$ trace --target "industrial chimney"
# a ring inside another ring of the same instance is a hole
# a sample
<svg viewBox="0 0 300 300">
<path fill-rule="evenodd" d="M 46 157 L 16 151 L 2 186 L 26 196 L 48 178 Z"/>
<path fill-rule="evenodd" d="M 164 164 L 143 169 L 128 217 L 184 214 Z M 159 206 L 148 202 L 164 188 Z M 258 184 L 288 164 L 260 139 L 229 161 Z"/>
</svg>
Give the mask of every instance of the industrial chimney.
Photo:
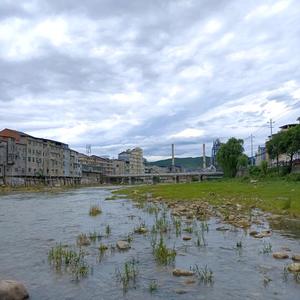
<svg viewBox="0 0 300 300">
<path fill-rule="evenodd" d="M 206 158 L 205 149 L 205 145 L 203 142 L 203 169 L 206 169 Z"/>
<path fill-rule="evenodd" d="M 172 146 L 172 172 L 175 172 L 175 148 L 173 143 Z"/>
</svg>

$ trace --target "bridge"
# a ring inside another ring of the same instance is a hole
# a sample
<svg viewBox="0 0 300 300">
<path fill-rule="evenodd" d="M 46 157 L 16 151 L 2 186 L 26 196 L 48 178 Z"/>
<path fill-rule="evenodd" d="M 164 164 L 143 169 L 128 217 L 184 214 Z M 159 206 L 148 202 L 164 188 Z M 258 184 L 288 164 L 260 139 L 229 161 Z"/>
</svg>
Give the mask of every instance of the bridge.
<svg viewBox="0 0 300 300">
<path fill-rule="evenodd" d="M 223 178 L 223 172 L 201 171 L 199 172 L 194 172 L 172 173 L 161 173 L 147 174 L 149 173 L 141 174 L 131 174 L 115 175 L 111 175 L 107 176 L 108 183 L 117 184 L 128 184 L 147 183 L 151 184 L 156 183 L 177 183 L 184 182 L 201 181 L 205 180 Z"/>
</svg>

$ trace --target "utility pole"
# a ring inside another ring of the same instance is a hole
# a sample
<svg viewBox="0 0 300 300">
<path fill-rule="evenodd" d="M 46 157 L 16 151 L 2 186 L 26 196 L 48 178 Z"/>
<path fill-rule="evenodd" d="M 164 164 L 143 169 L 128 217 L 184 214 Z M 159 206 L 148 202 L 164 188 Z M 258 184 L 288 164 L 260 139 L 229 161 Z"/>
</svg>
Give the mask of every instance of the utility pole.
<svg viewBox="0 0 300 300">
<path fill-rule="evenodd" d="M 253 139 L 254 137 L 251 133 L 250 137 L 251 147 L 251 165 L 254 165 L 253 148 Z"/>
<path fill-rule="evenodd" d="M 270 127 L 270 131 L 271 135 L 270 138 L 272 138 L 273 132 L 273 124 L 276 122 L 272 120 L 272 117 L 268 123 Z"/>
</svg>

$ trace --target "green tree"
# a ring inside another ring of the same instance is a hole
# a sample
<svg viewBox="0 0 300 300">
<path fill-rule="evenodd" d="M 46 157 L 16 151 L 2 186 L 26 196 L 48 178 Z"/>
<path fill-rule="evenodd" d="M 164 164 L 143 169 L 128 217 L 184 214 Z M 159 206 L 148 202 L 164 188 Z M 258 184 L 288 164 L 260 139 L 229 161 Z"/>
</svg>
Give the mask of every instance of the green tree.
<svg viewBox="0 0 300 300">
<path fill-rule="evenodd" d="M 290 130 L 285 131 L 282 138 L 283 138 L 283 142 L 284 146 L 282 150 L 282 153 L 286 153 L 290 158 L 289 164 L 290 168 L 290 172 L 292 170 L 292 166 L 293 160 L 295 154 L 300 151 L 300 125 L 298 125 L 294 127 L 289 129 Z"/>
<path fill-rule="evenodd" d="M 238 163 L 237 167 L 240 168 L 246 168 L 248 165 L 249 158 L 248 157 L 246 154 L 241 154 L 238 158 Z"/>
<path fill-rule="evenodd" d="M 285 148 L 284 141 L 284 136 L 283 138 L 284 132 L 280 132 L 278 133 L 273 135 L 271 139 L 266 143 L 267 153 L 268 153 L 270 158 L 272 159 L 276 159 L 276 164 L 278 172 L 279 172 L 279 155 L 282 154 Z"/>
<path fill-rule="evenodd" d="M 233 177 L 236 175 L 238 167 L 240 157 L 242 156 L 244 150 L 243 145 L 243 140 L 234 138 L 230 138 L 225 144 L 222 144 L 217 154 L 217 161 L 222 168 L 224 173 L 224 176 L 229 177 Z"/>
</svg>

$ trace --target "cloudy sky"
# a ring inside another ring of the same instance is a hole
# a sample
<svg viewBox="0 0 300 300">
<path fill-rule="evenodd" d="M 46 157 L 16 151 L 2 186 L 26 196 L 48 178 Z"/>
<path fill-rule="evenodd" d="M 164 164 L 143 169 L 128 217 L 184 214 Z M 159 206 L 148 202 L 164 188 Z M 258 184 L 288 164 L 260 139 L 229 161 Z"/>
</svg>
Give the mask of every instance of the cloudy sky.
<svg viewBox="0 0 300 300">
<path fill-rule="evenodd" d="M 169 156 L 171 143 L 175 143 L 177 156 L 199 156 L 202 143 L 207 143 L 208 152 L 213 139 L 219 137 L 223 141 L 232 136 L 245 139 L 245 150 L 250 153 L 250 134 L 254 135 L 254 146 L 262 144 L 270 131 L 266 122 L 271 118 L 275 119 L 274 132 L 282 124 L 295 122 L 300 113 L 300 6 L 299 0 L 254 0 L 250 1 L 230 0 L 40 0 L 0 0 L 0 128 L 13 128 L 33 135 L 55 139 L 68 143 L 76 150 L 85 151 L 85 144 L 92 144 L 92 154 L 116 156 L 118 152 L 132 146 L 142 146 L 147 158 L 151 160 Z"/>
</svg>

